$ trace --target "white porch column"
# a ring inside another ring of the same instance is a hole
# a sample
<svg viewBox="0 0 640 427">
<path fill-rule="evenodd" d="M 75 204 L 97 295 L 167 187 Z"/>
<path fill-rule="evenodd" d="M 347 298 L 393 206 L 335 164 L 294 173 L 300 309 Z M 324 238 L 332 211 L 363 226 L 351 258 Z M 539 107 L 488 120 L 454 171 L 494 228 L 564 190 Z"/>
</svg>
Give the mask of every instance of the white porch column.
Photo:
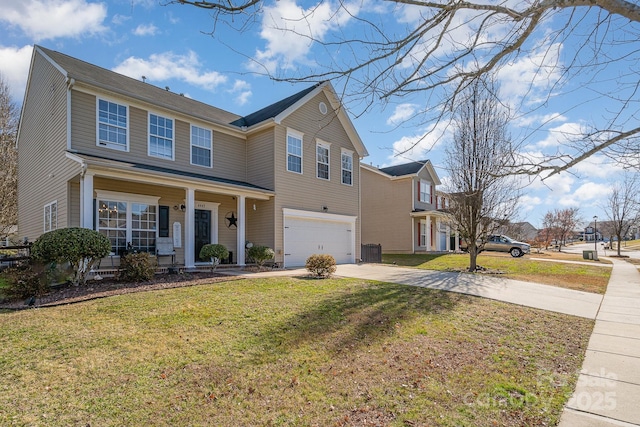
<svg viewBox="0 0 640 427">
<path fill-rule="evenodd" d="M 184 223 L 184 244 L 185 264 L 185 268 L 189 269 L 191 268 L 195 268 L 195 228 L 195 190 L 191 188 L 186 188 L 185 206 L 186 204 Z"/>
<path fill-rule="evenodd" d="M 431 239 L 432 231 L 431 229 L 432 225 L 431 221 L 431 217 L 427 215 L 426 218 L 426 228 L 425 232 L 426 238 L 426 250 L 427 252 L 432 251 L 432 244 Z"/>
<path fill-rule="evenodd" d="M 94 222 L 93 195 L 94 190 L 93 179 L 93 174 L 85 173 L 80 180 L 80 226 L 83 228 L 94 229 Z"/>
<path fill-rule="evenodd" d="M 460 251 L 459 243 L 460 237 L 459 239 L 459 234 L 458 230 L 456 230 L 455 235 L 455 251 L 458 252 Z"/>
<path fill-rule="evenodd" d="M 436 217 L 435 226 L 436 227 L 434 235 L 436 240 L 435 245 L 435 250 L 438 251 L 442 251 L 441 242 L 441 236 L 440 235 L 441 231 L 440 225 L 441 227 L 440 219 Z"/>
<path fill-rule="evenodd" d="M 246 196 L 237 196 L 237 211 L 238 215 L 237 222 L 237 266 L 245 266 L 245 253 L 246 231 Z"/>
<path fill-rule="evenodd" d="M 447 224 L 446 227 L 446 245 L 445 249 L 447 252 L 451 251 L 451 246 L 450 242 L 451 234 L 451 229 L 450 225 Z"/>
</svg>

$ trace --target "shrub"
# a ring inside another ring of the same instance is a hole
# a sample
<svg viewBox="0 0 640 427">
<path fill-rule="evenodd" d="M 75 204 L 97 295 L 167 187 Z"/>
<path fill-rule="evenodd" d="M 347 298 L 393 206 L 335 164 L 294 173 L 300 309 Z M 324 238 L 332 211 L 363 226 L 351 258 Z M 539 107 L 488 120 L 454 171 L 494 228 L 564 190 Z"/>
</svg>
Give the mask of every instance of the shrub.
<svg viewBox="0 0 640 427">
<path fill-rule="evenodd" d="M 275 254 L 274 250 L 266 246 L 253 246 L 248 249 L 247 254 L 250 258 L 254 260 L 256 264 L 260 267 L 262 267 L 266 261 L 274 258 Z"/>
<path fill-rule="evenodd" d="M 336 271 L 336 262 L 333 256 L 326 254 L 314 254 L 307 258 L 305 266 L 308 271 L 318 277 L 326 278 Z"/>
<path fill-rule="evenodd" d="M 6 298 L 14 300 L 42 296 L 49 292 L 49 286 L 44 277 L 41 266 L 34 266 L 25 262 L 16 266 L 8 268 L 2 272 L 2 277 L 5 283 L 2 292 Z"/>
<path fill-rule="evenodd" d="M 122 256 L 120 260 L 120 266 L 118 274 L 118 279 L 123 281 L 134 282 L 141 282 L 153 279 L 155 272 L 155 262 L 147 252 L 142 252 L 138 253 L 130 253 Z"/>
<path fill-rule="evenodd" d="M 111 249 L 110 242 L 108 238 L 96 231 L 83 228 L 72 227 L 51 231 L 40 236 L 32 246 L 31 253 L 33 258 L 47 264 L 68 262 L 72 269 L 73 273 L 72 284 L 77 285 L 86 283 L 90 269 L 95 261 L 108 255 Z"/>
<path fill-rule="evenodd" d="M 221 259 L 226 259 L 229 255 L 229 252 L 224 245 L 220 244 L 205 244 L 202 248 L 198 256 L 202 259 L 211 259 L 211 268 L 214 272 Z"/>
</svg>

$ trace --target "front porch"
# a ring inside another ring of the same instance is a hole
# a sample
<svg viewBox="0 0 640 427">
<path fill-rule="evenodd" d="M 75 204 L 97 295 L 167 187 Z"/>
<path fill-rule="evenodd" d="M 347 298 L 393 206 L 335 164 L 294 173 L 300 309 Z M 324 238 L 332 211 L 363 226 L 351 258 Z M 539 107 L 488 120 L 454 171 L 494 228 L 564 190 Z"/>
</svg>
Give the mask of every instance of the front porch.
<svg viewBox="0 0 640 427">
<path fill-rule="evenodd" d="M 452 230 L 446 213 L 436 210 L 429 210 L 419 211 L 417 210 L 410 213 L 414 230 L 412 242 L 413 253 L 447 253 L 453 251 L 457 252 L 460 250 L 458 233 Z"/>
</svg>

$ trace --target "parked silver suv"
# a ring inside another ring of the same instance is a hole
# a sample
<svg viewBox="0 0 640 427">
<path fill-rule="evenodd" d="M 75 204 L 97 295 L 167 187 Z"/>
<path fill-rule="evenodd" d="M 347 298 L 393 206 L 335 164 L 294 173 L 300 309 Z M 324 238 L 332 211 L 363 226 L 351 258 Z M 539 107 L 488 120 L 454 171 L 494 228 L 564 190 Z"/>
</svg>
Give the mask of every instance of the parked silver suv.
<svg viewBox="0 0 640 427">
<path fill-rule="evenodd" d="M 512 257 L 519 257 L 530 253 L 530 246 L 529 244 L 513 240 L 507 236 L 501 235 L 490 235 L 485 243 L 483 250 L 488 251 L 506 252 L 510 253 Z M 462 250 L 467 250 L 466 242 L 463 239 L 460 246 Z"/>
</svg>

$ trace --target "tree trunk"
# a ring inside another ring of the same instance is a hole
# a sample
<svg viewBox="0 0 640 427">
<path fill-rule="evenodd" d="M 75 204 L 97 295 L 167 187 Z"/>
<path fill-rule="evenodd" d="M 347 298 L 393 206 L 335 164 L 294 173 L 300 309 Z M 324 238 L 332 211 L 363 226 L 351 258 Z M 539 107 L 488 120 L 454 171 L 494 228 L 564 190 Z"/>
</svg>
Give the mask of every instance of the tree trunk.
<svg viewBox="0 0 640 427">
<path fill-rule="evenodd" d="M 476 245 L 474 244 L 469 246 L 469 260 L 470 258 L 469 272 L 475 272 L 477 268 L 477 263 L 478 249 Z"/>
</svg>

